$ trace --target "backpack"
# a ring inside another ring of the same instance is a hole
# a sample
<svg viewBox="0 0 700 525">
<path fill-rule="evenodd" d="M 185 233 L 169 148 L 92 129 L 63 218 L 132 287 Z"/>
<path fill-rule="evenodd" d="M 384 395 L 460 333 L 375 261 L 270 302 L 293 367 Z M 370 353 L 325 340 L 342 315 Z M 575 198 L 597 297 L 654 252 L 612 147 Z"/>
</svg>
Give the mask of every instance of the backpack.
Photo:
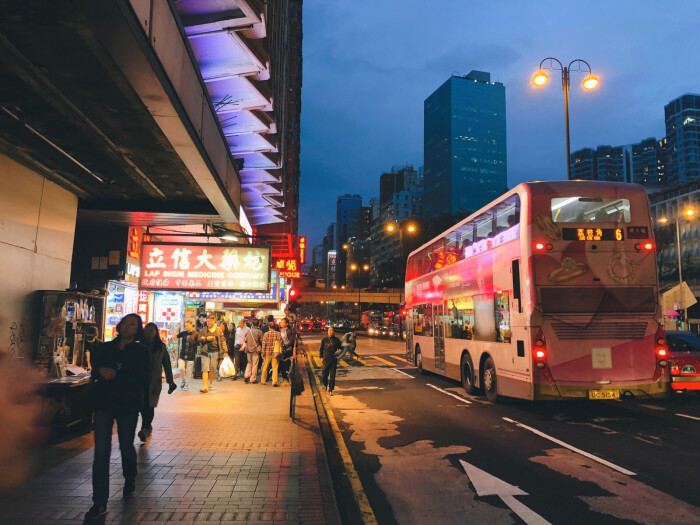
<svg viewBox="0 0 700 525">
<path fill-rule="evenodd" d="M 256 328 L 252 328 L 246 335 L 246 349 L 251 352 L 256 353 L 260 352 L 261 348 L 261 331 Z"/>
</svg>

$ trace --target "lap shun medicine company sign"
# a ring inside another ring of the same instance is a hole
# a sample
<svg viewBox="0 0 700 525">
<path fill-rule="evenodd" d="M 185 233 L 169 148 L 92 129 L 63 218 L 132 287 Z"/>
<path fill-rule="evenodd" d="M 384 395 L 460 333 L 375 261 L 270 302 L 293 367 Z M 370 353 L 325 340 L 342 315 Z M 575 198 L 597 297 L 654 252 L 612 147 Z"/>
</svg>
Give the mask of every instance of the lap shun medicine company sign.
<svg viewBox="0 0 700 525">
<path fill-rule="evenodd" d="M 141 268 L 139 287 L 144 290 L 223 291 L 269 291 L 270 283 L 270 248 L 266 246 L 219 244 L 215 245 L 193 244 L 144 243 L 142 247 Z"/>
</svg>

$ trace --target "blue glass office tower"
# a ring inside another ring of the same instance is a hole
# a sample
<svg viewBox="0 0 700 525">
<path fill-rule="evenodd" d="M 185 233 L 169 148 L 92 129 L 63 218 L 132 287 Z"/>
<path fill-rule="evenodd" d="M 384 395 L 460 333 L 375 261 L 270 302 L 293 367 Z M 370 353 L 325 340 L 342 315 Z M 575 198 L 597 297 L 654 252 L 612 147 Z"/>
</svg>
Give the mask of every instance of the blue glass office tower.
<svg viewBox="0 0 700 525">
<path fill-rule="evenodd" d="M 506 119 L 505 87 L 502 83 L 490 81 L 490 73 L 473 71 L 466 76 L 452 76 L 424 101 L 424 216 L 435 217 L 448 213 L 462 213 L 466 210 L 473 212 L 507 191 Z"/>
</svg>

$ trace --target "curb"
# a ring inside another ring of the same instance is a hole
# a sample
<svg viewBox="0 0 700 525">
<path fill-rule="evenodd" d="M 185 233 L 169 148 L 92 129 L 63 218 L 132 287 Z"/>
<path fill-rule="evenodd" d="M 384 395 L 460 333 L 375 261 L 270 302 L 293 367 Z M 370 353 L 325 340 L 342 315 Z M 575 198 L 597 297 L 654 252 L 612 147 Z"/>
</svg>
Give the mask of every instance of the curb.
<svg viewBox="0 0 700 525">
<path fill-rule="evenodd" d="M 307 350 L 305 364 L 320 426 L 325 427 L 337 446 L 342 463 L 342 474 L 349 484 L 359 516 L 360 523 L 367 525 L 377 525 L 377 521 L 352 460 L 332 410 L 326 404 L 324 397 L 320 391 L 317 383 L 313 365 L 309 352 Z M 324 447 L 327 468 L 330 476 L 330 464 L 327 447 Z M 334 490 L 334 499 L 338 509 L 338 501 Z M 339 486 L 335 485 L 336 491 Z"/>
</svg>

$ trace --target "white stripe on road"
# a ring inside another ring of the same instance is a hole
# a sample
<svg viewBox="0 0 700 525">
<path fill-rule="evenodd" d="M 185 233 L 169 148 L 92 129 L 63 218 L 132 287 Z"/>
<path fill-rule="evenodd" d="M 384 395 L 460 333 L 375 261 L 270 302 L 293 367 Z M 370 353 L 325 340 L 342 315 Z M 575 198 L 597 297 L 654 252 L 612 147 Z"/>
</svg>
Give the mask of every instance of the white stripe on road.
<svg viewBox="0 0 700 525">
<path fill-rule="evenodd" d="M 676 413 L 677 416 L 700 421 L 700 417 L 697 417 L 689 415 L 678 413 Z"/>
<path fill-rule="evenodd" d="M 409 377 L 413 379 L 415 377 L 402 371 L 396 368 L 393 368 L 391 369 L 399 373 Z"/>
<path fill-rule="evenodd" d="M 577 448 L 549 435 L 542 432 L 532 427 L 523 424 L 509 418 L 503 417 L 503 420 L 514 424 L 519 427 L 526 429 L 537 435 L 562 446 L 572 451 L 608 467 L 621 473 L 631 476 L 635 476 L 635 473 L 582 450 Z"/>
<path fill-rule="evenodd" d="M 504 503 L 524 521 L 528 525 L 552 525 L 548 521 L 517 500 L 516 500 L 514 496 L 508 495 L 500 496 L 500 497 Z"/>
<path fill-rule="evenodd" d="M 442 389 L 436 386 L 431 384 L 427 384 L 427 386 L 432 388 L 438 391 L 454 398 L 463 402 L 467 404 L 471 404 L 471 401 L 470 401 L 450 392 Z"/>
</svg>

